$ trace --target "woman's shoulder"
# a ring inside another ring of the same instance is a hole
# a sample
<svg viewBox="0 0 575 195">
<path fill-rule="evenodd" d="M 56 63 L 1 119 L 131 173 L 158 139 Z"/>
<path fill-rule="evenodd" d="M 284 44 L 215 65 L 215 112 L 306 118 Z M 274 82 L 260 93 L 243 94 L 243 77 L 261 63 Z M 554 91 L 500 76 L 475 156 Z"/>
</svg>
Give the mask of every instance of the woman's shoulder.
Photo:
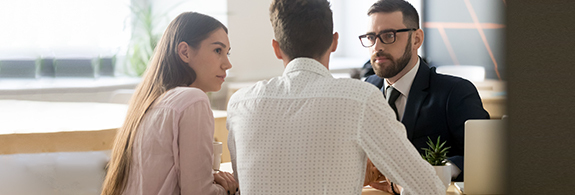
<svg viewBox="0 0 575 195">
<path fill-rule="evenodd" d="M 173 96 L 182 97 L 186 97 L 203 98 L 208 99 L 208 98 L 205 92 L 204 93 L 201 89 L 193 87 L 177 87 L 168 91 L 167 93 L 171 94 Z"/>
<path fill-rule="evenodd" d="M 201 90 L 197 88 L 191 87 L 177 87 L 170 90 L 166 92 L 166 93 L 161 99 L 157 106 L 174 108 L 178 110 L 184 109 L 195 103 L 202 102 L 209 104 L 209 99 L 207 95 Z"/>
</svg>

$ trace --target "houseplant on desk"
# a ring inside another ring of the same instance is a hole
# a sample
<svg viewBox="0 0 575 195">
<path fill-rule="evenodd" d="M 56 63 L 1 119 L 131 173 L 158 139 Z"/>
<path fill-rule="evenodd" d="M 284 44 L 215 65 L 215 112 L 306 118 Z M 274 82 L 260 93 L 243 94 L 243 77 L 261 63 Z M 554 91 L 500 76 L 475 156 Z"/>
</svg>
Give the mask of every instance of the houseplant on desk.
<svg viewBox="0 0 575 195">
<path fill-rule="evenodd" d="M 433 166 L 437 174 L 446 188 L 450 185 L 451 179 L 451 167 L 446 165 L 447 161 L 447 155 L 449 147 L 445 147 L 446 141 L 442 143 L 440 141 L 440 136 L 435 143 L 428 136 L 428 140 L 427 144 L 430 148 L 422 148 L 424 151 L 423 158 Z"/>
</svg>

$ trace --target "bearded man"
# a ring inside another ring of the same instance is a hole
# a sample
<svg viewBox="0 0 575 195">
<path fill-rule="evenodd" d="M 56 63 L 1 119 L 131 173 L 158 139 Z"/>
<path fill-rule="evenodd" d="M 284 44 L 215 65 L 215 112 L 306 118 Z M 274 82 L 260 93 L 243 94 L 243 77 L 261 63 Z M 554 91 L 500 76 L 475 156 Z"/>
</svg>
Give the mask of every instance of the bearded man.
<svg viewBox="0 0 575 195">
<path fill-rule="evenodd" d="M 405 125 L 408 138 L 419 152 L 423 153 L 422 148 L 427 148 L 428 137 L 435 141 L 440 136 L 441 142 L 446 141 L 446 146 L 451 147 L 448 154 L 450 163 L 455 164 L 452 175 L 455 180 L 463 180 L 464 124 L 468 119 L 489 119 L 489 115 L 484 109 L 479 95 L 475 86 L 469 81 L 462 78 L 435 73 L 435 67 L 430 68 L 418 55 L 418 50 L 424 39 L 424 33 L 419 27 L 419 15 L 412 5 L 403 0 L 380 0 L 371 6 L 368 12 L 371 21 L 366 34 L 359 37 L 363 46 L 369 49 L 371 56 L 371 63 L 376 74 L 369 77 L 365 81 L 375 85 L 381 90 L 391 107 L 396 113 L 397 119 Z"/>
</svg>

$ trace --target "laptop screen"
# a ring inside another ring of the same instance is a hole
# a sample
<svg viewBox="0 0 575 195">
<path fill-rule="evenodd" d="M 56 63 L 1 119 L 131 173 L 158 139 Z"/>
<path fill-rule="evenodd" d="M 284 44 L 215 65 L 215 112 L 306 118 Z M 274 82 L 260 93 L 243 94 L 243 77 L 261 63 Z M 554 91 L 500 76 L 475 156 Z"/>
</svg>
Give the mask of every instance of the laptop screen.
<svg viewBox="0 0 575 195">
<path fill-rule="evenodd" d="M 468 120 L 465 124 L 465 138 L 464 161 L 464 186 L 463 190 L 464 194 L 505 194 L 505 164 L 506 148 L 505 144 L 506 140 L 506 120 L 487 120 Z"/>
</svg>

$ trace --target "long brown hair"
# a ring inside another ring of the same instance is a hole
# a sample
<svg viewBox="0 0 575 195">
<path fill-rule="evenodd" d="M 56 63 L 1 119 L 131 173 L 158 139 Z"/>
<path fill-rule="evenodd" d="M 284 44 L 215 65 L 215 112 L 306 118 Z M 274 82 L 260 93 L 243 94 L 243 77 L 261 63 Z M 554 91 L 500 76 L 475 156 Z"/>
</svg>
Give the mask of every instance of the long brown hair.
<svg viewBox="0 0 575 195">
<path fill-rule="evenodd" d="M 216 30 L 222 28 L 227 32 L 227 28 L 219 21 L 209 16 L 193 12 L 185 12 L 176 17 L 168 26 L 156 48 L 154 54 L 144 75 L 142 81 L 138 86 L 133 96 L 130 101 L 127 115 L 124 124 L 117 132 L 112 151 L 111 159 L 107 166 L 107 173 L 103 184 L 102 195 L 117 195 L 122 194 L 126 186 L 129 174 L 132 158 L 132 149 L 135 135 L 142 118 L 153 102 L 165 92 L 178 86 L 189 86 L 196 80 L 196 72 L 180 58 L 177 52 L 178 43 L 185 42 L 193 48 L 198 49 L 202 41 L 206 39 Z"/>
</svg>

